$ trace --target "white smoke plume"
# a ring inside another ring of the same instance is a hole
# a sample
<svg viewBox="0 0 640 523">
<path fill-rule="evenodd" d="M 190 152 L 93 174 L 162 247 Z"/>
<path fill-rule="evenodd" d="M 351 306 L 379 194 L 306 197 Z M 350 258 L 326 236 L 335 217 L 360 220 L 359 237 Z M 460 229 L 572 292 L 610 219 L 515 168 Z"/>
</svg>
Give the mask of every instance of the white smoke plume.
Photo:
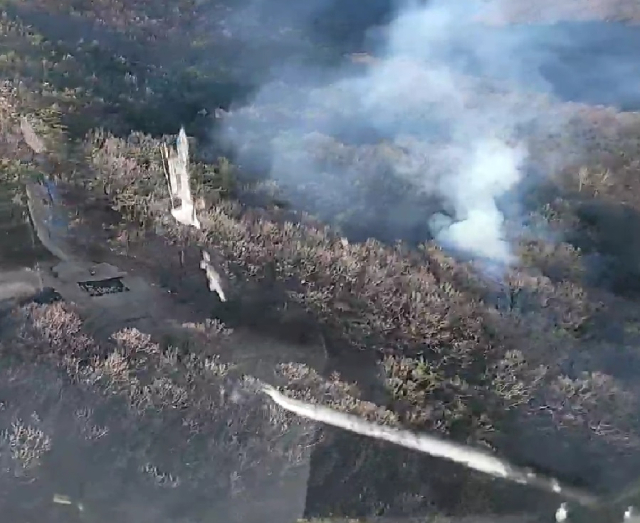
<svg viewBox="0 0 640 523">
<path fill-rule="evenodd" d="M 189 159 L 189 149 L 187 137 L 183 127 L 181 127 L 176 144 L 176 149 L 170 148 L 165 145 L 161 148 L 165 169 L 165 175 L 171 200 L 171 214 L 179 223 L 200 229 L 201 225 L 197 217 L 190 186 Z M 178 205 L 174 204 L 177 200 Z"/>
<path fill-rule="evenodd" d="M 319 165 L 317 149 L 327 144 L 317 137 L 371 132 L 398 154 L 390 163 L 390 174 L 411 186 L 410 192 L 439 200 L 440 208 L 414 210 L 409 203 L 397 205 L 397 216 L 388 219 L 397 224 L 409 214 L 444 247 L 502 264 L 514 262 L 512 242 L 505 225 L 504 202 L 509 202 L 523 177 L 530 157 L 526 133 L 527 126 L 539 125 L 541 112 L 533 100 L 530 105 L 495 93 L 502 87 L 535 89 L 544 93 L 548 87 L 536 69 L 536 61 L 544 52 L 538 41 L 530 46 L 530 37 L 517 33 L 487 38 L 489 28 L 478 24 L 477 15 L 482 13 L 483 3 L 438 1 L 426 3 L 405 2 L 387 27 L 377 29 L 377 52 L 364 71 L 354 72 L 353 64 L 331 72 L 296 65 L 260 89 L 250 105 L 233 109 L 223 123 L 225 136 L 235 147 L 241 159 L 247 161 L 256 142 L 271 149 L 271 178 L 303 200 L 313 202 L 312 211 L 330 218 L 356 204 L 355 190 L 349 181 L 360 168 L 358 176 L 368 176 L 360 158 L 348 158 L 338 165 Z M 385 187 L 370 189 L 364 207 L 376 207 L 375 198 L 385 199 Z M 544 125 L 556 129 L 560 120 L 546 115 Z"/>
<path fill-rule="evenodd" d="M 437 457 L 451 461 L 493 477 L 542 489 L 558 494 L 586 506 L 593 506 L 602 502 L 599 498 L 585 491 L 564 485 L 554 478 L 538 474 L 531 470 L 517 466 L 501 458 L 474 448 L 430 435 L 378 424 L 351 414 L 344 413 L 322 405 L 309 403 L 291 398 L 268 385 L 264 385 L 262 389 L 274 402 L 284 409 L 303 417 L 365 436 L 385 441 Z"/>
</svg>

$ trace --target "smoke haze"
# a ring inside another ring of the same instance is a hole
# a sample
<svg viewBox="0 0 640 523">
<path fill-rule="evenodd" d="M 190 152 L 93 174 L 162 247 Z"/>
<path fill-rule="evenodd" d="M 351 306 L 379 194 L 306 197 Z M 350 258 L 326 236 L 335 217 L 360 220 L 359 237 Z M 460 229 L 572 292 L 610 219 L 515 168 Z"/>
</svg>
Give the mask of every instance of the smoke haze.
<svg viewBox="0 0 640 523">
<path fill-rule="evenodd" d="M 274 80 L 263 85 L 250 105 L 233 109 L 223 122 L 223 136 L 233 145 L 241 163 L 257 165 L 270 158 L 269 176 L 290 200 L 326 220 L 350 213 L 354 222 L 370 221 L 391 232 L 382 239 L 394 240 L 394 233 L 405 236 L 408 229 L 433 238 L 445 248 L 502 264 L 514 262 L 513 227 L 508 230 L 507 221 L 518 222 L 518 187 L 531 171 L 532 159 L 530 139 L 533 128 L 546 134 L 559 132 L 564 124 L 562 116 L 553 113 L 545 103 L 556 89 L 542 73 L 542 66 L 555 65 L 558 78 L 563 76 L 557 49 L 572 43 L 560 32 L 530 31 L 526 27 L 494 28 L 477 23 L 479 16 L 496 3 L 448 2 L 440 0 L 428 3 L 402 2 L 390 24 L 370 29 L 366 43 L 375 56 L 365 65 L 348 62 L 334 69 L 278 63 L 273 69 Z M 555 166 L 563 158 L 555 154 Z M 529 94 L 512 95 L 519 90 Z"/>
</svg>

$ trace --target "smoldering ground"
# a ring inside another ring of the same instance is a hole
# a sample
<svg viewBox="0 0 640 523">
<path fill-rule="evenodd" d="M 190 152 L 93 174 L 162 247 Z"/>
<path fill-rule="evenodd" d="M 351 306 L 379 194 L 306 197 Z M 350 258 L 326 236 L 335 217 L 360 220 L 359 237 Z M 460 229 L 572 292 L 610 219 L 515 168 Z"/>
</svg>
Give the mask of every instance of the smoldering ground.
<svg viewBox="0 0 640 523">
<path fill-rule="evenodd" d="M 250 103 L 236 106 L 220 123 L 220 134 L 234 150 L 240 163 L 262 172 L 290 202 L 342 227 L 346 234 L 359 240 L 371 236 L 388 241 L 400 239 L 420 242 L 434 237 L 442 246 L 505 264 L 514 261 L 513 243 L 523 231 L 521 198 L 525 190 L 552 170 L 583 155 L 583 144 L 577 139 L 560 151 L 533 143 L 545 136 L 562 134 L 566 121 L 553 104 L 565 100 L 633 105 L 632 82 L 640 72 L 624 39 L 638 40 L 636 32 L 614 24 L 558 24 L 551 26 L 488 27 L 477 21 L 494 3 L 400 2 L 389 23 L 373 25 L 360 45 L 371 53 L 366 65 L 346 61 L 333 67 L 277 61 L 272 68 L 272 80 L 261 86 Z M 269 30 L 263 26 L 256 39 Z"/>
</svg>

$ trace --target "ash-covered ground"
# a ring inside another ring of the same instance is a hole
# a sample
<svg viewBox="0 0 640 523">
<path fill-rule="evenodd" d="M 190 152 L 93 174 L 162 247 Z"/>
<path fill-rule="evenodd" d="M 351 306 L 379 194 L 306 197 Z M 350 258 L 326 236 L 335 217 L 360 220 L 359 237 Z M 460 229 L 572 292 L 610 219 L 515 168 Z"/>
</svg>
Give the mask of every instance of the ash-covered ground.
<svg viewBox="0 0 640 523">
<path fill-rule="evenodd" d="M 109 262 L 165 294 L 157 308 L 161 318 L 196 324 L 183 336 L 156 326 L 143 333 L 114 323 L 115 338 L 92 331 L 91 311 L 67 302 L 54 304 L 12 303 L 4 307 L 2 405 L 4 509 L 17 519 L 153 521 L 259 520 L 270 512 L 274 522 L 305 517 L 389 517 L 553 518 L 559 499 L 527 488 L 503 484 L 428 457 L 294 418 L 256 394 L 244 375 L 277 380 L 289 394 L 388 424 L 436 434 L 486 449 L 609 498 L 635 482 L 639 473 L 638 247 L 634 233 L 638 210 L 638 67 L 634 55 L 639 35 L 626 3 L 571 2 L 572 9 L 540 3 L 535 14 L 501 2 L 362 3 L 316 0 L 297 6 L 266 0 L 247 2 L 6 2 L 0 22 L 0 108 L 4 228 L 1 253 L 3 270 L 45 269 L 55 263 L 27 227 L 21 186 L 42 176 L 56 181 L 75 256 L 87 262 Z M 172 222 L 160 148 L 183 124 L 192 138 L 192 186 L 203 227 L 198 232 Z M 199 265 L 203 248 L 210 252 L 230 299 L 223 304 L 210 292 Z M 42 143 L 34 148 L 23 130 L 26 118 Z M 26 299 L 39 282 L 27 277 L 18 291 Z M 584 516 L 589 521 L 609 521 L 606 511 Z"/>
</svg>

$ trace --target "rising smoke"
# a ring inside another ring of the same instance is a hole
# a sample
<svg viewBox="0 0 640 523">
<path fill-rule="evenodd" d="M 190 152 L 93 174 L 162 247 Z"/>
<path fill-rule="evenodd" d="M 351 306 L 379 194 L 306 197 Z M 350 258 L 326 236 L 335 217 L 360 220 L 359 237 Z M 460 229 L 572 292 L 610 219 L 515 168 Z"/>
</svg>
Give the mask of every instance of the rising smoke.
<svg viewBox="0 0 640 523">
<path fill-rule="evenodd" d="M 502 31 L 477 22 L 489 3 L 437 1 L 428 3 L 402 2 L 391 22 L 370 32 L 369 47 L 374 48 L 374 57 L 358 68 L 352 62 L 330 70 L 309 66 L 278 64 L 274 80 L 261 87 L 250 105 L 233 109 L 223 121 L 224 136 L 233 146 L 241 162 L 257 164 L 270 157 L 269 178 L 275 181 L 288 199 L 325 219 L 336 220 L 347 214 L 345 229 L 366 223 L 374 229 L 360 228 L 374 237 L 383 228 L 392 231 L 381 239 L 407 239 L 407 230 L 418 231 L 417 240 L 432 238 L 446 248 L 505 265 L 514 261 L 513 232 L 506 225 L 518 219 L 518 188 L 532 165 L 529 140 L 532 127 L 554 132 L 563 125 L 560 117 L 539 107 L 550 87 L 537 68 L 549 51 L 543 43 L 521 30 Z M 524 89 L 537 95 L 512 95 Z"/>
</svg>

